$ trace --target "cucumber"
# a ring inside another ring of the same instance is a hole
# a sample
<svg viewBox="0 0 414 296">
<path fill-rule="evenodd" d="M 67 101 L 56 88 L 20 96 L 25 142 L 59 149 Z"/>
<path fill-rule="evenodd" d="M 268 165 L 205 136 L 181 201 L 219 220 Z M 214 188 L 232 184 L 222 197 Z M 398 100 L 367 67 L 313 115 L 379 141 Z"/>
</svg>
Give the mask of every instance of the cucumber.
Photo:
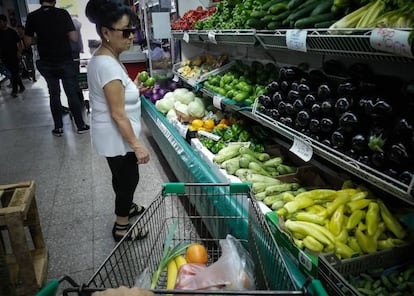
<svg viewBox="0 0 414 296">
<path fill-rule="evenodd" d="M 271 14 L 273 15 L 286 11 L 288 8 L 287 3 L 279 3 L 270 7 L 268 11 L 270 15 Z"/>
<path fill-rule="evenodd" d="M 290 0 L 288 4 L 288 9 L 291 10 L 295 9 L 297 7 L 302 4 L 306 2 L 306 0 Z"/>
<path fill-rule="evenodd" d="M 317 28 L 328 28 L 337 21 L 336 20 L 335 18 L 334 20 L 321 22 L 315 24 L 314 27 Z"/>
<path fill-rule="evenodd" d="M 266 15 L 260 19 L 262 22 L 267 23 L 271 22 L 273 17 L 275 16 L 273 15 Z"/>
<path fill-rule="evenodd" d="M 263 22 L 259 19 L 251 18 L 247 20 L 246 24 L 248 28 L 261 29 L 263 26 Z"/>
<path fill-rule="evenodd" d="M 278 21 L 276 22 L 282 21 L 287 18 L 290 14 L 291 13 L 288 9 L 287 11 L 281 13 L 277 15 L 272 16 L 272 21 Z"/>
<path fill-rule="evenodd" d="M 295 22 L 295 21 L 310 15 L 309 14 L 313 11 L 312 10 L 318 5 L 318 2 L 317 1 L 313 2 L 309 1 L 305 3 L 309 3 L 309 4 L 298 10 L 297 10 L 286 19 L 289 23 Z"/>
<path fill-rule="evenodd" d="M 335 17 L 331 12 L 323 14 L 312 16 L 306 17 L 299 19 L 294 23 L 294 27 L 297 28 L 313 28 L 316 23 L 319 23 L 333 20 Z"/>
<path fill-rule="evenodd" d="M 281 2 L 284 0 L 272 0 L 274 1 L 269 1 L 262 5 L 261 8 L 261 9 L 266 11 L 273 5 Z"/>
<path fill-rule="evenodd" d="M 312 16 L 321 14 L 325 13 L 330 12 L 331 8 L 333 4 L 333 1 L 329 0 L 325 0 L 318 4 L 315 8 L 311 13 L 310 15 Z"/>
<path fill-rule="evenodd" d="M 262 10 L 253 10 L 250 15 L 251 18 L 255 18 L 259 19 L 262 18 L 267 15 L 267 12 Z"/>
<path fill-rule="evenodd" d="M 267 29 L 271 30 L 275 30 L 282 27 L 282 22 L 278 21 L 272 21 L 267 24 Z"/>
</svg>

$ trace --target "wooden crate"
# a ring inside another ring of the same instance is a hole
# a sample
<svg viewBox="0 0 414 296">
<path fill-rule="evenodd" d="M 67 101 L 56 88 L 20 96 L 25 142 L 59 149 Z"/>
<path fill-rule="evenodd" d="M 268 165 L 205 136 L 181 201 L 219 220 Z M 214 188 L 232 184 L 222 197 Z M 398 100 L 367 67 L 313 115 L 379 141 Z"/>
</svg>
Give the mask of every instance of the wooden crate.
<svg viewBox="0 0 414 296">
<path fill-rule="evenodd" d="M 44 285 L 46 278 L 48 261 L 47 250 L 42 233 L 38 211 L 35 196 L 35 181 L 31 181 L 14 184 L 4 185 L 0 185 L 0 228 L 1 232 L 0 241 L 3 247 L 5 260 L 7 263 L 11 286 L 15 295 L 33 295 Z"/>
</svg>

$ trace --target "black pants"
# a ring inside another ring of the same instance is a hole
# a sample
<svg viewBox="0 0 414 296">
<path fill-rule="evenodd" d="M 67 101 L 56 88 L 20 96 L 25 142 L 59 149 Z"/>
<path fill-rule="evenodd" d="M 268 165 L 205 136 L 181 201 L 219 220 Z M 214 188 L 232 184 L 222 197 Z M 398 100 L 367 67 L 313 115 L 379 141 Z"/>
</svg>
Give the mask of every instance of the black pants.
<svg viewBox="0 0 414 296">
<path fill-rule="evenodd" d="M 130 152 L 123 156 L 107 157 L 108 164 L 112 173 L 112 183 L 115 194 L 115 213 L 117 216 L 126 217 L 129 215 L 130 208 L 132 204 L 133 200 L 134 193 L 138 184 L 139 178 L 139 168 L 137 163 L 137 159 L 134 152 Z"/>
<path fill-rule="evenodd" d="M 4 58 L 3 61 L 4 65 L 7 67 L 11 74 L 12 93 L 17 93 L 18 89 L 18 85 L 22 90 L 24 86 L 21 78 L 19 72 L 19 60 L 16 55 L 16 57 L 8 58 Z"/>
</svg>

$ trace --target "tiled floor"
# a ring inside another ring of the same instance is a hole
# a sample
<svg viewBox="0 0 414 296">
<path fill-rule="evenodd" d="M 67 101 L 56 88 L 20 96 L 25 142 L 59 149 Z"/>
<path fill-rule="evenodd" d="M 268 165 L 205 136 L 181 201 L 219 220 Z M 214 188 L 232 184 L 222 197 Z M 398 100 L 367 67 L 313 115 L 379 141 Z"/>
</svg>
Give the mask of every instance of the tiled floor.
<svg viewBox="0 0 414 296">
<path fill-rule="evenodd" d="M 26 91 L 15 98 L 10 96 L 10 90 L 5 84 L 1 84 L 0 95 L 0 184 L 6 184 L 32 180 L 36 182 L 36 199 L 38 204 L 43 232 L 49 252 L 49 260 L 48 279 L 58 278 L 67 274 L 80 283 L 86 282 L 115 245 L 111 235 L 111 230 L 114 220 L 114 202 L 109 169 L 105 159 L 94 152 L 91 147 L 89 134 L 77 135 L 68 114 L 64 119 L 64 137 L 58 138 L 51 134 L 53 123 L 49 107 L 47 88 L 44 80 L 40 77 L 36 83 L 25 80 Z M 174 181 L 174 176 L 151 136 L 150 132 L 144 126 L 142 139 L 149 149 L 151 157 L 150 163 L 140 167 L 141 179 L 133 201 L 147 206 L 158 193 L 163 182 Z M 87 112 L 84 119 L 89 120 Z"/>
</svg>

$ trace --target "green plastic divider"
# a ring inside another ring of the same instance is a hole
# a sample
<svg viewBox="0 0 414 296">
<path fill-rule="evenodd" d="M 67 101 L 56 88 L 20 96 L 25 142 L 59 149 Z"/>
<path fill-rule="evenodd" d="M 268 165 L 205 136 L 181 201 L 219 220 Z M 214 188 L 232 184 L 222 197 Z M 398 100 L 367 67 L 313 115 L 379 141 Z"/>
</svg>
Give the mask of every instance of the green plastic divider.
<svg viewBox="0 0 414 296">
<path fill-rule="evenodd" d="M 162 186 L 164 186 L 163 191 L 163 196 L 167 196 L 166 195 L 175 193 L 176 194 L 185 194 L 185 183 L 180 183 L 176 182 L 178 183 L 166 183 Z"/>
<path fill-rule="evenodd" d="M 36 294 L 36 296 L 55 296 L 57 293 L 59 285 L 59 281 L 57 279 L 53 279 Z"/>
<path fill-rule="evenodd" d="M 230 193 L 234 193 L 234 194 L 238 193 L 247 194 L 251 191 L 250 190 L 251 183 L 230 183 Z"/>
</svg>

